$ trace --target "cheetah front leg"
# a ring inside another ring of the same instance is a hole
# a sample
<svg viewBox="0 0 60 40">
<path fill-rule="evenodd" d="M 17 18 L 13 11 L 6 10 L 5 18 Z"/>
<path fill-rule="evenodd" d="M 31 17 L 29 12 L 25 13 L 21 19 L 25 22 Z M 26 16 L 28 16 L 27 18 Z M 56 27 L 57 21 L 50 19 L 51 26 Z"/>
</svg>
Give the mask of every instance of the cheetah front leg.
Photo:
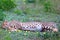
<svg viewBox="0 0 60 40">
<path fill-rule="evenodd" d="M 8 27 L 8 30 L 11 31 L 17 31 L 17 29 L 10 27 Z"/>
</svg>

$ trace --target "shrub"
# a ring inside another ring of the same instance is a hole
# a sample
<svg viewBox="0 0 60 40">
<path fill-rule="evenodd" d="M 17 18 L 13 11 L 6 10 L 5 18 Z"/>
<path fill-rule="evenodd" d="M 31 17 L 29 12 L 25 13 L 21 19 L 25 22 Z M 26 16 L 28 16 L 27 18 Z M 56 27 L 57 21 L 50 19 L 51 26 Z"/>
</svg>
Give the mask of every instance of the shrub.
<svg viewBox="0 0 60 40">
<path fill-rule="evenodd" d="M 15 7 L 16 5 L 13 1 L 9 0 L 0 0 L 0 9 L 6 10 L 10 10 L 10 9 Z"/>
</svg>

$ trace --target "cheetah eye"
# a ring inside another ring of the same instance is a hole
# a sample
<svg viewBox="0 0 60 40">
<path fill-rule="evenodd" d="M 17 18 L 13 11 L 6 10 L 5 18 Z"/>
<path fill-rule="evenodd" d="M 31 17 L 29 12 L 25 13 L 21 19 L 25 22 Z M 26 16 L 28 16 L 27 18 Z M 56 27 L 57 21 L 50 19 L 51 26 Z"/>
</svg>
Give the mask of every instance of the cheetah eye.
<svg viewBox="0 0 60 40">
<path fill-rule="evenodd" d="M 6 26 L 8 24 L 3 24 L 3 26 Z"/>
<path fill-rule="evenodd" d="M 5 25 L 7 25 L 6 23 Z"/>
</svg>

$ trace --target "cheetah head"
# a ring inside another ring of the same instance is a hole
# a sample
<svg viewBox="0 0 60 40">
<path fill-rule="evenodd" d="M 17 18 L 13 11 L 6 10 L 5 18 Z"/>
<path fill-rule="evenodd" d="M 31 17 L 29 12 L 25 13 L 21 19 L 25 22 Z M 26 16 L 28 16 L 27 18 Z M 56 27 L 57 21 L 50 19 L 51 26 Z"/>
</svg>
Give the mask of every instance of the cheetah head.
<svg viewBox="0 0 60 40">
<path fill-rule="evenodd" d="M 9 23 L 8 21 L 4 21 L 2 24 L 2 28 L 6 29 L 8 27 Z"/>
</svg>

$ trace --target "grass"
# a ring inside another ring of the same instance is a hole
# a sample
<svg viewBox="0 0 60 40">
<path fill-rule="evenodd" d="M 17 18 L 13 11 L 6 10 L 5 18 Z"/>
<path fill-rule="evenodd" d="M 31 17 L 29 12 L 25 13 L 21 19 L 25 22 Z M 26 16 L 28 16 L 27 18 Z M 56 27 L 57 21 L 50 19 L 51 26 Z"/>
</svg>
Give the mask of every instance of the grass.
<svg viewBox="0 0 60 40">
<path fill-rule="evenodd" d="M 33 3 L 32 4 L 24 4 L 24 2 L 22 0 L 15 0 L 16 1 L 17 7 L 14 9 L 9 11 L 3 11 L 4 14 L 6 14 L 5 20 L 11 21 L 11 20 L 18 20 L 22 22 L 27 22 L 27 21 L 47 21 L 47 22 L 51 22 L 52 21 L 53 22 L 59 23 L 58 27 L 59 27 L 59 32 L 55 33 L 54 32 L 30 32 L 30 31 L 22 31 L 22 30 L 16 32 L 10 32 L 7 30 L 2 29 L 0 25 L 0 40 L 60 40 L 60 14 L 54 13 L 53 12 L 45 12 L 43 11 L 43 5 L 40 4 L 40 5 L 38 3 L 36 5 Z M 24 9 L 22 9 L 22 6 Z M 34 5 L 32 6 L 32 5 Z M 23 5 L 22 5 L 23 4 Z M 25 8 L 24 8 L 25 7 Z M 23 11 L 22 11 L 23 10 Z"/>
<path fill-rule="evenodd" d="M 49 32 L 36 32 L 24 31 L 21 30 L 16 32 L 8 32 L 10 31 L 0 29 L 0 37 L 1 39 L 0 40 L 59 40 L 60 38 L 60 33 L 59 32 L 57 33 L 51 32 L 53 33 Z"/>
</svg>

